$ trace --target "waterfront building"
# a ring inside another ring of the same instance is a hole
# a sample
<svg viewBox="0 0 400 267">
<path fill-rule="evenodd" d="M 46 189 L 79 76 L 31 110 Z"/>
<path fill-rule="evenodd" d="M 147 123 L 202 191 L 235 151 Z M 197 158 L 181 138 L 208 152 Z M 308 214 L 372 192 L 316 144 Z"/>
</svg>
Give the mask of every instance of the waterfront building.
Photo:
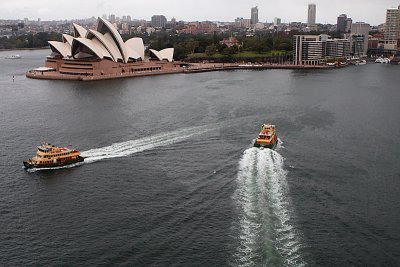
<svg viewBox="0 0 400 267">
<path fill-rule="evenodd" d="M 293 51 L 293 65 L 318 65 L 326 62 L 327 59 L 334 58 L 348 58 L 350 55 L 350 43 L 348 39 L 331 39 L 327 34 L 323 34 L 319 35 L 296 35 L 292 38 L 294 39 L 293 44 L 294 44 Z"/>
<path fill-rule="evenodd" d="M 161 73 L 175 68 L 173 64 L 173 48 L 169 48 L 159 51 L 150 49 L 151 56 L 150 59 L 145 57 L 145 50 L 142 38 L 133 37 L 124 42 L 118 31 L 112 23 L 102 18 L 98 18 L 96 29 L 86 29 L 77 24 L 73 23 L 74 35 L 62 34 L 62 42 L 54 41 L 48 41 L 52 52 L 47 58 L 44 67 L 28 72 L 26 77 L 49 79 L 86 79 L 83 77 L 94 79 L 114 78 L 129 74 L 134 74 L 138 72 L 157 72 Z"/>
<path fill-rule="evenodd" d="M 259 22 L 258 15 L 258 8 L 257 6 L 252 8 L 251 9 L 251 25 L 254 25 Z"/>
<path fill-rule="evenodd" d="M 368 43 L 370 28 L 371 28 L 369 24 L 362 22 L 357 22 L 352 24 L 350 38 L 352 54 L 355 56 L 359 57 L 363 57 L 367 56 L 368 48 Z"/>
<path fill-rule="evenodd" d="M 309 4 L 308 7 L 308 19 L 307 21 L 308 27 L 312 27 L 315 26 L 316 22 L 316 4 Z"/>
<path fill-rule="evenodd" d="M 320 64 L 324 57 L 324 46 L 320 36 L 316 35 L 294 35 L 293 62 L 294 65 L 316 65 Z"/>
<path fill-rule="evenodd" d="M 165 16 L 163 15 L 153 15 L 151 19 L 151 26 L 154 27 L 158 28 L 165 27 L 165 26 L 167 22 L 167 20 Z"/>
<path fill-rule="evenodd" d="M 338 16 L 337 21 L 337 32 L 340 33 L 345 33 L 346 31 L 346 22 L 347 16 L 346 14 L 342 14 Z"/>
<path fill-rule="evenodd" d="M 326 39 L 325 58 L 328 59 L 345 58 L 349 58 L 351 52 L 351 48 L 350 41 L 347 39 L 328 39 L 327 41 Z"/>
<path fill-rule="evenodd" d="M 384 46 L 385 50 L 391 50 L 393 51 L 398 49 L 397 42 L 398 44 L 398 39 L 400 39 L 400 28 L 399 24 L 400 16 L 400 5 L 399 8 L 391 8 L 387 9 L 386 17 L 385 30 L 384 41 L 385 39 L 385 44 Z"/>
</svg>

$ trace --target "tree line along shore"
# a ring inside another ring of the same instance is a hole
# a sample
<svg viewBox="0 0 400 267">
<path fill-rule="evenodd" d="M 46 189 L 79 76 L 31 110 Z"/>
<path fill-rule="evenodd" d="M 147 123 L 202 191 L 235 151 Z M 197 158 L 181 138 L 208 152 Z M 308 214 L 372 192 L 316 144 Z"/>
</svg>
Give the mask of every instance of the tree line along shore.
<svg viewBox="0 0 400 267">
<path fill-rule="evenodd" d="M 232 36 L 228 34 L 173 34 L 163 31 L 150 34 L 136 34 L 135 37 L 141 37 L 149 49 L 161 50 L 168 47 L 174 47 L 174 59 L 179 60 L 195 62 L 209 61 L 228 62 L 245 62 L 249 61 L 258 62 L 282 62 L 288 59 L 292 49 L 292 37 L 284 34 L 274 34 L 262 32 L 256 33 L 252 36 L 240 35 L 235 36 L 238 45 L 228 46 L 221 41 Z M 8 50 L 37 49 L 48 48 L 48 41 L 62 39 L 61 34 L 54 32 L 41 32 L 36 34 L 26 34 L 18 36 L 4 37 L 0 37 L 0 51 Z M 122 35 L 122 39 L 126 40 L 134 36 L 126 35 Z"/>
</svg>

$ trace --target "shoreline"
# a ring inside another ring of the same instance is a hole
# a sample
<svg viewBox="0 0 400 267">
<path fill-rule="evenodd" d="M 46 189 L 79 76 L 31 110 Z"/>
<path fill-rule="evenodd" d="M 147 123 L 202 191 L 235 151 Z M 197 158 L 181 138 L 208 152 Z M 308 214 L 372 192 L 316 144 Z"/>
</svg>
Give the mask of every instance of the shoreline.
<svg viewBox="0 0 400 267">
<path fill-rule="evenodd" d="M 194 64 L 192 63 L 187 67 L 183 67 L 172 69 L 168 69 L 153 71 L 142 71 L 127 73 L 119 73 L 104 75 L 77 75 L 63 74 L 59 72 L 51 71 L 39 71 L 31 70 L 26 73 L 26 77 L 34 79 L 53 80 L 69 80 L 86 81 L 105 80 L 127 78 L 173 74 L 181 73 L 186 74 L 218 71 L 239 70 L 257 70 L 280 69 L 290 69 L 299 70 L 303 69 L 310 70 L 329 69 L 333 69 L 332 67 L 319 65 L 301 65 L 279 64 L 231 64 L 219 63 L 209 64 L 198 63 Z"/>
<path fill-rule="evenodd" d="M 21 51 L 25 50 L 30 51 L 38 50 L 51 49 L 48 47 L 44 47 L 40 48 L 21 48 L 5 49 L 0 49 L 0 52 L 5 51 Z"/>
</svg>

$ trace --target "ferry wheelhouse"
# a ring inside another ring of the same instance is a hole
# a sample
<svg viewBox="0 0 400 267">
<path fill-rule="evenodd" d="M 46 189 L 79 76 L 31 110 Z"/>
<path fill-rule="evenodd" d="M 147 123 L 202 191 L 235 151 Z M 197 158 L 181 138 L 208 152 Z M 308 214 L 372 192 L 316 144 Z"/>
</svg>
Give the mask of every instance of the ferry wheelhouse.
<svg viewBox="0 0 400 267">
<path fill-rule="evenodd" d="M 278 142 L 277 134 L 276 133 L 275 129 L 275 125 L 269 124 L 263 124 L 261 128 L 261 131 L 258 136 L 254 144 L 255 147 L 262 147 L 269 148 L 271 149 L 275 147 Z"/>
<path fill-rule="evenodd" d="M 26 161 L 23 161 L 25 168 L 41 168 L 56 167 L 63 166 L 84 161 L 84 158 L 80 154 L 79 150 L 62 147 L 57 147 L 50 144 L 46 143 L 37 147 L 37 151 L 36 156 Z"/>
</svg>

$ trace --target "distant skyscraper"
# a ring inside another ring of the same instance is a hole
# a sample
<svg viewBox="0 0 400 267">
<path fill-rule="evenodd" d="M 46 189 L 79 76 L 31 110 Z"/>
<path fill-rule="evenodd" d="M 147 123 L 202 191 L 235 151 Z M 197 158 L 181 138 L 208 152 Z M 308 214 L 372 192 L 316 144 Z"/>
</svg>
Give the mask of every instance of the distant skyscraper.
<svg viewBox="0 0 400 267">
<path fill-rule="evenodd" d="M 171 20 L 171 26 L 174 28 L 177 24 L 176 20 L 177 19 L 173 18 Z"/>
<path fill-rule="evenodd" d="M 386 18 L 384 37 L 385 43 L 384 48 L 388 50 L 394 50 L 398 49 L 397 44 L 399 38 L 400 30 L 399 19 L 400 21 L 400 5 L 399 8 L 393 8 L 387 9 Z"/>
<path fill-rule="evenodd" d="M 152 27 L 165 27 L 165 26 L 167 22 L 167 20 L 165 16 L 163 15 L 153 15 L 151 19 L 151 23 Z"/>
<path fill-rule="evenodd" d="M 340 14 L 342 15 L 338 16 L 337 21 L 337 32 L 340 33 L 345 33 L 346 31 L 346 23 L 347 15 L 345 14 Z"/>
<path fill-rule="evenodd" d="M 345 32 L 347 33 L 351 31 L 352 24 L 352 20 L 351 18 L 347 18 L 345 21 L 346 23 Z"/>
<path fill-rule="evenodd" d="M 109 17 L 109 21 L 112 23 L 115 23 L 116 21 L 116 16 L 113 14 L 112 13 Z"/>
<path fill-rule="evenodd" d="M 365 56 L 367 55 L 368 47 L 368 42 L 370 29 L 371 29 L 369 24 L 362 22 L 355 22 L 357 23 L 352 23 L 351 30 L 351 34 L 350 38 L 352 46 L 352 51 L 355 56 Z"/>
<path fill-rule="evenodd" d="M 127 22 L 131 22 L 131 16 L 128 15 L 127 18 Z"/>
<path fill-rule="evenodd" d="M 258 15 L 258 8 L 257 6 L 252 8 L 251 9 L 251 24 L 253 25 L 259 22 Z"/>
<path fill-rule="evenodd" d="M 309 28 L 310 26 L 314 26 L 316 23 L 316 5 L 314 4 L 309 4 L 308 7 L 308 24 Z"/>
<path fill-rule="evenodd" d="M 281 19 L 276 17 L 274 19 L 274 26 L 279 26 L 281 23 Z"/>
</svg>

